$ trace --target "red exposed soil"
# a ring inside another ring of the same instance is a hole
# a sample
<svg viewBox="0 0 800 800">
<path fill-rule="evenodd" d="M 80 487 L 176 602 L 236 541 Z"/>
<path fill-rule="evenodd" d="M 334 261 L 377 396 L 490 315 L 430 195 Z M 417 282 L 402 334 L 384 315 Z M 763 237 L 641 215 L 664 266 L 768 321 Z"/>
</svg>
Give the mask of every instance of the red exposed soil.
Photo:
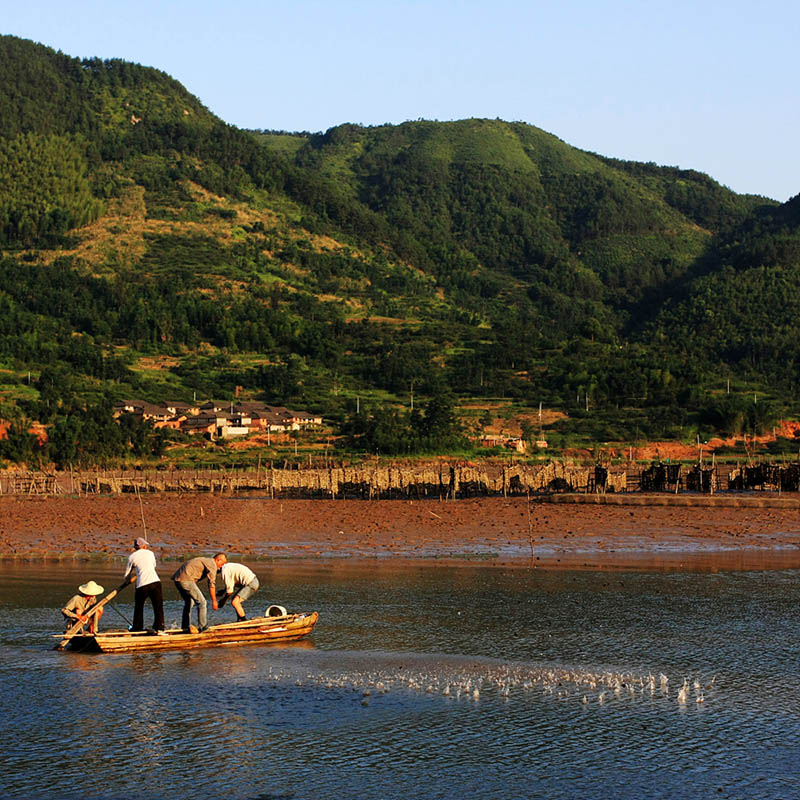
<svg viewBox="0 0 800 800">
<path fill-rule="evenodd" d="M 689 460 L 697 458 L 700 448 L 696 445 L 689 445 L 672 442 L 655 442 L 639 447 L 632 447 L 633 460 L 652 460 L 656 459 Z M 747 436 L 748 444 L 756 446 L 766 444 L 775 440 L 780 437 L 793 439 L 800 430 L 800 422 L 790 421 L 782 421 L 772 432 L 758 436 Z M 743 440 L 739 437 L 713 438 L 701 444 L 703 456 L 708 456 L 723 447 L 732 447 Z M 627 455 L 623 449 L 619 454 Z"/>
</svg>

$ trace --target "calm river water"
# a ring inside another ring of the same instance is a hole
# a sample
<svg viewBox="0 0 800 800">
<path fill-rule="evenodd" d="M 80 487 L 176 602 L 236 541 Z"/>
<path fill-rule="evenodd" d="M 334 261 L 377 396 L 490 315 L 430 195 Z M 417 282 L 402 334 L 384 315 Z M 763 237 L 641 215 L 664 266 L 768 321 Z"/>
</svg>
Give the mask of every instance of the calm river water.
<svg viewBox="0 0 800 800">
<path fill-rule="evenodd" d="M 119 584 L 122 566 L 4 565 L 0 594 L 0 711 L 2 722 L 1 798 L 182 798 L 219 795 L 228 798 L 605 798 L 800 798 L 799 572 L 793 571 L 696 573 L 562 572 L 463 565 L 458 567 L 319 564 L 307 566 L 257 565 L 263 589 L 248 604 L 252 612 L 275 601 L 293 610 L 319 610 L 321 619 L 310 640 L 281 646 L 223 648 L 183 653 L 100 655 L 53 652 L 50 634 L 61 630 L 60 605 L 89 577 L 112 589 Z M 180 602 L 167 580 L 167 625 L 180 621 Z M 128 588 L 114 607 L 127 618 L 132 615 L 132 591 Z M 108 609 L 104 627 L 125 627 L 122 617 Z M 234 613 L 227 607 L 211 615 L 211 621 L 230 620 Z"/>
</svg>

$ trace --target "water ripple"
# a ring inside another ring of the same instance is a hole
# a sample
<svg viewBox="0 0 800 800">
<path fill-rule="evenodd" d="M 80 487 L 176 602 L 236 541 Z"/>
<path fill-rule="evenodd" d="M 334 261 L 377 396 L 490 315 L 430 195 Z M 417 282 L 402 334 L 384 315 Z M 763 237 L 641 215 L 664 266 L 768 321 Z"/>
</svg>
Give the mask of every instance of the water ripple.
<svg viewBox="0 0 800 800">
<path fill-rule="evenodd" d="M 57 614 L 39 598 L 15 605 L 14 575 L 0 586 L 0 598 L 15 611 L 8 627 L 0 631 L 0 714 L 5 726 L 0 796 L 91 800 L 122 797 L 143 800 L 214 792 L 234 800 L 301 798 L 549 798 L 563 800 L 592 797 L 647 798 L 747 797 L 766 800 L 796 796 L 795 778 L 800 752 L 800 692 L 796 683 L 798 611 L 795 573 L 628 575 L 543 574 L 482 569 L 414 571 L 386 582 L 376 572 L 357 578 L 308 569 L 292 580 L 277 570 L 269 575 L 272 594 L 289 604 L 312 595 L 322 618 L 312 640 L 294 645 L 110 656 L 52 652 L 49 636 Z M 76 581 L 71 577 L 57 594 L 62 601 Z"/>
</svg>

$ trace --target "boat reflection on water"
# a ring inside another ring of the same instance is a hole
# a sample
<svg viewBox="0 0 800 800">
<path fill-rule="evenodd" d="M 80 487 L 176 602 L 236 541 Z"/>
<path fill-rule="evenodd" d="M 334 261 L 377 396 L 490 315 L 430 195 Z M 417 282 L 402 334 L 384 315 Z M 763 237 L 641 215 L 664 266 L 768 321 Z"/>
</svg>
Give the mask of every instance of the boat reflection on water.
<svg viewBox="0 0 800 800">
<path fill-rule="evenodd" d="M 205 650 L 195 648 L 186 650 L 161 650 L 115 654 L 102 654 L 96 651 L 91 652 L 68 651 L 64 654 L 62 668 L 67 671 L 90 672 L 122 668 L 131 670 L 142 677 L 158 672 L 161 668 L 187 667 L 205 663 Z M 226 650 L 225 667 L 228 674 L 235 674 L 241 666 L 242 670 L 252 669 L 253 659 L 267 661 L 274 658 L 277 653 L 312 651 L 316 649 L 313 639 L 306 638 L 296 640 L 254 645 L 249 644 L 238 647 L 231 647 Z"/>
</svg>

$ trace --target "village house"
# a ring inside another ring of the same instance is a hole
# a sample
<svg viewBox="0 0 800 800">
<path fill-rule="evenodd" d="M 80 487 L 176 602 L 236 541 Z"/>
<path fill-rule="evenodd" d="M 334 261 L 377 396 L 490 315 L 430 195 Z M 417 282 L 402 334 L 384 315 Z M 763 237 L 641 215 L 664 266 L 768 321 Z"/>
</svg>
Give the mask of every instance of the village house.
<svg viewBox="0 0 800 800">
<path fill-rule="evenodd" d="M 183 414 L 184 415 L 189 416 L 198 414 L 200 410 L 198 405 L 179 401 L 165 401 L 158 404 L 160 406 L 164 408 L 172 414 L 176 416 Z"/>
<path fill-rule="evenodd" d="M 200 435 L 210 439 L 216 438 L 217 424 L 216 415 L 211 415 L 195 415 L 188 417 L 181 423 L 180 428 L 181 431 L 190 435 Z"/>
<path fill-rule="evenodd" d="M 489 448 L 500 447 L 513 450 L 521 454 L 526 452 L 527 446 L 525 440 L 520 437 L 510 437 L 499 435 L 483 436 L 480 441 L 481 446 Z"/>
<path fill-rule="evenodd" d="M 322 425 L 323 420 L 321 416 L 312 414 L 305 411 L 298 411 L 280 406 L 275 406 L 263 405 L 259 407 L 272 416 L 273 419 L 282 421 L 290 430 L 297 430 Z"/>
<path fill-rule="evenodd" d="M 218 434 L 222 439 L 232 438 L 238 436 L 245 436 L 251 432 L 251 425 L 252 421 L 250 415 L 242 412 L 218 412 Z"/>
<path fill-rule="evenodd" d="M 213 400 L 209 400 L 198 406 L 198 413 L 205 412 L 215 412 L 227 410 L 232 410 L 233 402 Z"/>
<path fill-rule="evenodd" d="M 155 404 L 144 401 L 136 400 L 126 400 L 115 404 L 113 412 L 114 417 L 117 418 L 124 414 L 132 414 L 144 420 L 151 420 L 155 423 L 161 423 L 166 422 L 176 415 L 175 412 L 168 409 L 160 404 Z"/>
<path fill-rule="evenodd" d="M 184 433 L 206 435 L 210 438 L 221 438 L 226 439 L 238 436 L 245 436 L 251 432 L 251 419 L 249 415 L 242 413 L 209 410 L 201 412 L 185 419 L 180 428 Z"/>
<path fill-rule="evenodd" d="M 266 432 L 280 435 L 293 431 L 311 428 L 322 424 L 322 417 L 305 411 L 298 411 L 279 406 L 270 406 L 256 401 L 227 401 L 211 400 L 199 405 L 176 401 L 166 401 L 156 404 L 138 400 L 126 400 L 115 405 L 113 415 L 117 418 L 123 414 L 132 414 L 153 422 L 154 427 L 170 427 L 191 435 L 203 435 L 210 439 L 219 438 L 224 439 L 247 435 L 254 432 Z"/>
<path fill-rule="evenodd" d="M 260 412 L 266 430 L 277 433 L 290 431 L 299 429 L 299 425 L 293 425 L 291 421 L 285 416 L 269 411 Z"/>
<path fill-rule="evenodd" d="M 286 409 L 291 416 L 292 422 L 298 425 L 302 428 L 309 428 L 313 426 L 321 426 L 323 421 L 322 416 L 318 415 L 315 415 L 305 411 L 297 411 Z"/>
<path fill-rule="evenodd" d="M 314 426 L 321 426 L 323 422 L 322 416 L 303 411 L 298 411 L 279 406 L 274 406 L 252 401 L 239 401 L 232 406 L 235 411 L 245 411 L 251 414 L 255 425 L 264 430 L 278 431 L 308 429 Z"/>
</svg>

